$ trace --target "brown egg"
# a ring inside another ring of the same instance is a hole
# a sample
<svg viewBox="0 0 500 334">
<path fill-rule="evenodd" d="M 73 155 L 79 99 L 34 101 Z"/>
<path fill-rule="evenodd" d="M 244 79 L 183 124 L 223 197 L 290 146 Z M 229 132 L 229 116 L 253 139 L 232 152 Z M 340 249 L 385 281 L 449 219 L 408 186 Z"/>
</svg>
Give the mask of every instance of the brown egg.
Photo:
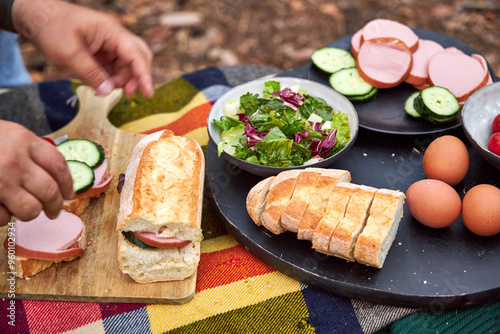
<svg viewBox="0 0 500 334">
<path fill-rule="evenodd" d="M 488 184 L 481 184 L 473 187 L 466 193 L 463 200 L 462 217 L 465 225 L 471 232 L 480 236 L 491 236 L 500 233 L 500 189 Z"/>
<path fill-rule="evenodd" d="M 453 186 L 461 182 L 464 178 L 468 170 L 469 164 L 469 158 L 468 151 L 464 143 L 458 138 L 454 136 L 446 135 L 434 140 L 427 148 L 423 157 L 423 166 L 424 172 L 427 178 L 440 180 L 452 186 Z"/>
<path fill-rule="evenodd" d="M 432 228 L 443 228 L 449 226 L 455 222 L 459 216 L 461 211 L 461 200 L 457 192 L 449 185 L 439 180 L 431 179 L 426 179 L 415 182 L 411 185 L 406 192 L 406 203 L 410 212 L 416 220 L 425 225 Z"/>
</svg>

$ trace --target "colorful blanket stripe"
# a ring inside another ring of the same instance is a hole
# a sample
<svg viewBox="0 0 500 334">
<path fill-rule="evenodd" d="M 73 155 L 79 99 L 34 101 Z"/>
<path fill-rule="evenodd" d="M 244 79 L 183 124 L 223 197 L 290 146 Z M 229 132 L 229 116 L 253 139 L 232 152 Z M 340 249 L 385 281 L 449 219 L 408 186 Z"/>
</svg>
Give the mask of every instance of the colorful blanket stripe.
<svg viewBox="0 0 500 334">
<path fill-rule="evenodd" d="M 433 333 L 453 327 L 457 329 L 473 329 L 488 333 L 499 329 L 500 303 L 451 312 L 434 313 L 372 304 L 335 295 L 302 284 L 276 271 L 253 256 L 235 241 L 223 228 L 218 220 L 213 204 L 207 199 L 204 204 L 202 225 L 204 237 L 195 298 L 184 305 L 152 305 L 140 304 L 15 300 L 15 326 L 9 325 L 10 300 L 0 301 L 0 333 L 234 333 L 372 333 L 378 330 L 382 333 L 393 333 L 420 332 Z M 175 134 L 195 139 L 203 146 L 207 145 L 206 119 L 213 102 L 233 86 L 272 73 L 266 68 L 250 67 L 210 68 L 189 74 L 158 87 L 154 100 L 146 100 L 139 96 L 122 99 L 109 115 L 110 122 L 124 131 L 149 133 L 162 129 L 171 129 Z M 70 96 L 71 84 L 59 81 L 52 84 L 46 82 L 39 87 L 44 90 L 43 96 L 54 96 L 50 89 L 67 92 L 61 96 L 43 100 L 46 122 L 53 131 L 69 120 L 56 115 L 60 109 L 53 106 Z M 63 111 L 75 115 L 75 108 L 66 104 Z M 474 318 L 474 326 L 463 322 L 470 317 Z"/>
</svg>

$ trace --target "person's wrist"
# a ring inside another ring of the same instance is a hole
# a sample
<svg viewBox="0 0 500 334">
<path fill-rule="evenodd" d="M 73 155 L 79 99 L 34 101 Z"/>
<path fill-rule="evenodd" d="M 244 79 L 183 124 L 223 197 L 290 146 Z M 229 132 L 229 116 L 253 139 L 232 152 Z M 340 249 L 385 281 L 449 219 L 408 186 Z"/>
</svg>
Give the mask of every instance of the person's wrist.
<svg viewBox="0 0 500 334">
<path fill-rule="evenodd" d="M 53 18 L 57 15 L 60 6 L 60 2 L 56 0 L 14 0 L 12 7 L 12 23 L 17 33 L 28 39 L 35 37 L 42 29 L 48 25 Z"/>
</svg>

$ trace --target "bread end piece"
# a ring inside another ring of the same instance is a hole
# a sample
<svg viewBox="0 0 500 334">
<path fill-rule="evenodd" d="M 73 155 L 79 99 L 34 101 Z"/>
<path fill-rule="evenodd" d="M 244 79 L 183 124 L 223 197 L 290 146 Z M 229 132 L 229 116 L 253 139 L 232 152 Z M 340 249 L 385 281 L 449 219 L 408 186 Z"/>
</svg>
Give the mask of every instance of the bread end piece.
<svg viewBox="0 0 500 334">
<path fill-rule="evenodd" d="M 52 264 L 61 262 L 63 261 L 68 262 L 76 259 L 79 256 L 73 256 L 56 261 L 52 261 L 37 259 L 28 258 L 19 256 L 15 256 L 15 276 L 21 278 L 27 278 L 33 276 L 38 273 L 52 266 Z M 76 248 L 81 248 L 85 250 L 86 244 L 86 238 L 85 225 L 83 225 L 82 233 L 79 239 L 72 245 L 67 249 Z"/>
<path fill-rule="evenodd" d="M 265 208 L 267 196 L 271 185 L 273 180 L 274 180 L 275 176 L 271 176 L 261 181 L 254 186 L 249 192 L 247 196 L 246 203 L 247 212 L 256 225 L 260 226 L 262 225 L 261 216 Z"/>
<path fill-rule="evenodd" d="M 196 272 L 200 258 L 200 242 L 192 242 L 185 247 L 177 248 L 165 248 L 143 249 L 131 243 L 125 238 L 121 232 L 118 232 L 118 261 L 120 270 L 124 273 L 129 275 L 133 280 L 139 283 L 149 283 L 163 281 L 178 281 L 188 278 Z"/>
<path fill-rule="evenodd" d="M 357 262 L 370 266 L 378 268 L 382 268 L 388 252 L 395 238 L 403 212 L 403 205 L 405 196 L 402 192 L 386 189 L 379 189 L 375 195 L 371 206 L 368 219 L 365 227 L 356 242 L 354 249 L 354 257 Z"/>
</svg>

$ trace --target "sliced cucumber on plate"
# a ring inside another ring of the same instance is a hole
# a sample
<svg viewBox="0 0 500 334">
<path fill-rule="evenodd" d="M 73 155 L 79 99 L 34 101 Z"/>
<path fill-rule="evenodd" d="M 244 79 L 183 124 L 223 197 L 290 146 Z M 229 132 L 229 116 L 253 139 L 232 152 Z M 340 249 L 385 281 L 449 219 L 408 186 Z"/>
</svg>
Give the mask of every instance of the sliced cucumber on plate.
<svg viewBox="0 0 500 334">
<path fill-rule="evenodd" d="M 356 65 L 356 61 L 350 52 L 343 49 L 332 47 L 326 47 L 314 51 L 311 55 L 311 59 L 313 64 L 317 67 L 323 71 L 327 73 L 333 73 L 341 69 L 346 68 L 353 67 Z"/>
<path fill-rule="evenodd" d="M 93 142 L 89 140 L 83 139 L 70 139 L 56 146 L 57 148 L 62 154 L 66 160 L 74 160 L 86 163 L 89 167 L 94 168 L 98 167 L 105 159 L 104 149 L 100 145 Z"/>
<path fill-rule="evenodd" d="M 446 88 L 438 86 L 432 86 L 421 91 L 414 99 L 414 108 L 423 118 L 433 123 L 437 124 L 449 121 L 453 119 L 458 115 L 460 108 L 459 102 L 453 94 Z"/>
<path fill-rule="evenodd" d="M 418 91 L 413 93 L 407 98 L 404 108 L 406 112 L 406 113 L 413 117 L 420 118 L 421 116 L 415 108 L 414 105 L 414 101 L 416 97 L 420 94 L 420 91 Z"/>
<path fill-rule="evenodd" d="M 368 83 L 360 76 L 358 71 L 356 67 L 352 67 L 343 69 L 342 69 L 332 74 L 329 79 L 330 85 L 338 92 L 345 96 L 350 100 L 355 101 L 366 101 L 376 96 L 379 90 Z"/>
<path fill-rule="evenodd" d="M 92 187 L 94 183 L 95 179 L 95 175 L 92 168 L 88 165 L 86 163 L 74 160 L 67 160 L 67 164 L 71 175 L 73 180 L 73 188 L 75 193 L 79 194 L 84 192 Z"/>
</svg>

